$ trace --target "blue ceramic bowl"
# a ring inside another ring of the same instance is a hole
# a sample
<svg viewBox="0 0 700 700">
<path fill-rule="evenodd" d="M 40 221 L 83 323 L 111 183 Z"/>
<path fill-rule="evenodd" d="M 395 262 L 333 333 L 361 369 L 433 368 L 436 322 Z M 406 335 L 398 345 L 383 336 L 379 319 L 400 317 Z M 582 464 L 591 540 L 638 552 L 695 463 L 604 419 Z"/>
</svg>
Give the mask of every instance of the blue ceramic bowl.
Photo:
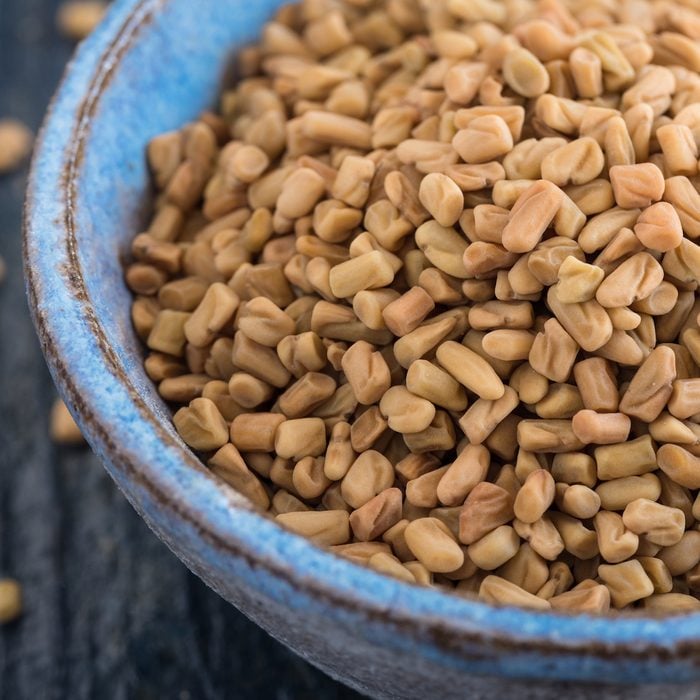
<svg viewBox="0 0 700 700">
<path fill-rule="evenodd" d="M 143 155 L 146 142 L 156 134 L 182 125 L 215 101 L 225 65 L 236 47 L 253 40 L 279 1 L 272 0 L 118 0 L 99 29 L 83 43 L 70 66 L 48 116 L 35 155 L 26 208 L 26 272 L 28 292 L 37 330 L 55 381 L 94 450 L 137 511 L 183 562 L 219 593 L 281 641 L 336 678 L 375 697 L 409 698 L 504 697 L 589 697 L 591 682 L 610 684 L 677 683 L 676 696 L 700 697 L 698 686 L 686 685 L 700 680 L 700 613 L 664 619 L 568 616 L 492 606 L 395 581 L 345 561 L 280 528 L 206 470 L 173 430 L 168 411 L 142 369 L 142 353 L 129 321 L 130 296 L 122 281 L 122 260 L 149 207 L 149 181 Z M 648 697 L 651 690 L 619 686 L 614 697 Z"/>
</svg>

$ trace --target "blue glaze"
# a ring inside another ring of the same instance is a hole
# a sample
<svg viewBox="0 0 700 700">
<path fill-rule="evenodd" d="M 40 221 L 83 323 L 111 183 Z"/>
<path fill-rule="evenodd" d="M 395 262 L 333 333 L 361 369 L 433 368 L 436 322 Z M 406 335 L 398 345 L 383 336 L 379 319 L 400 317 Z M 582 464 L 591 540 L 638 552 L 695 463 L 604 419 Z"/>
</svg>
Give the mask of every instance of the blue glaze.
<svg viewBox="0 0 700 700">
<path fill-rule="evenodd" d="M 153 529 L 194 572 L 273 635 L 334 676 L 377 697 L 464 697 L 467 692 L 507 693 L 508 681 L 485 681 L 477 677 L 537 679 L 541 693 L 561 692 L 544 682 L 558 680 L 639 683 L 686 683 L 700 680 L 699 659 L 682 650 L 700 645 L 700 613 L 662 619 L 567 616 L 496 607 L 394 581 L 324 552 L 251 510 L 243 499 L 208 473 L 179 439 L 171 425 L 168 412 L 142 368 L 142 355 L 129 321 L 130 295 L 123 283 L 120 261 L 145 218 L 149 187 L 143 152 L 151 136 L 181 125 L 215 102 L 226 61 L 233 48 L 253 39 L 278 2 L 274 0 L 118 0 L 99 29 L 82 44 L 55 99 L 36 152 L 27 203 L 26 266 L 32 309 L 53 376 L 90 442 L 121 489 Z"/>
</svg>

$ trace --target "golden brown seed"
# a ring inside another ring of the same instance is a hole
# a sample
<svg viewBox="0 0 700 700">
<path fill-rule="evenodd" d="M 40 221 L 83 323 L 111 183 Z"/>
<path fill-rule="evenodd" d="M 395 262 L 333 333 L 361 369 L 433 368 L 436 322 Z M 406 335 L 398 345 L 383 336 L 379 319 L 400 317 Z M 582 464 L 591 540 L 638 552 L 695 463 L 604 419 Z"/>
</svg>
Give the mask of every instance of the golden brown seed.
<svg viewBox="0 0 700 700">
<path fill-rule="evenodd" d="M 641 213 L 637 222 L 634 227 L 635 234 L 642 244 L 646 247 L 656 251 L 665 252 L 672 250 L 682 243 L 683 231 L 681 221 L 678 214 L 673 206 L 666 202 L 659 202 L 647 208 Z"/>
<path fill-rule="evenodd" d="M 33 136 L 30 130 L 22 123 L 14 119 L 0 119 L 0 174 L 8 173 L 19 167 L 31 152 L 33 140 Z"/>
<path fill-rule="evenodd" d="M 482 569 L 489 571 L 493 571 L 507 562 L 517 553 L 520 545 L 520 538 L 513 528 L 506 525 L 502 525 L 485 535 L 480 539 L 469 545 L 467 549 L 468 555 L 472 562 Z"/>
<path fill-rule="evenodd" d="M 514 512 L 516 517 L 523 522 L 530 524 L 535 522 L 541 518 L 554 500 L 555 490 L 555 483 L 550 473 L 542 468 L 529 473 L 515 499 L 514 506 Z"/>
<path fill-rule="evenodd" d="M 472 444 L 482 444 L 489 436 L 516 408 L 519 400 L 516 391 L 509 386 L 506 386 L 504 394 L 500 399 L 494 400 L 478 399 L 459 420 L 459 425 Z"/>
<path fill-rule="evenodd" d="M 297 219 L 310 213 L 325 191 L 325 182 L 321 176 L 310 168 L 299 168 L 286 178 L 282 186 L 276 205 L 276 210 L 278 214 L 289 219 Z"/>
<path fill-rule="evenodd" d="M 174 424 L 185 442 L 194 449 L 205 451 L 218 449 L 228 441 L 229 433 L 228 426 L 214 402 L 206 398 L 194 398 L 187 407 L 180 408 L 173 417 Z"/>
<path fill-rule="evenodd" d="M 593 519 L 597 537 L 598 546 L 601 555 L 606 562 L 613 563 L 618 563 L 629 558 L 637 551 L 639 544 L 639 536 L 627 527 L 621 516 L 616 513 L 605 511 L 599 511 Z"/>
<path fill-rule="evenodd" d="M 236 416 L 232 422 L 230 428 L 231 442 L 242 452 L 273 452 L 276 432 L 280 424 L 284 422 L 285 418 L 282 414 L 274 413 L 249 413 Z"/>
<path fill-rule="evenodd" d="M 392 282 L 394 277 L 394 270 L 388 258 L 381 251 L 375 250 L 350 259 L 331 268 L 329 280 L 331 290 L 337 298 L 351 297 L 358 292 L 367 289 L 374 289 L 386 286 Z"/>
<path fill-rule="evenodd" d="M 452 141 L 452 145 L 464 162 L 470 164 L 485 163 L 506 154 L 512 149 L 514 144 L 513 137 L 507 123 L 499 116 L 498 115 L 479 116 L 471 120 L 466 127 L 459 130 Z"/>
<path fill-rule="evenodd" d="M 270 505 L 270 499 L 264 486 L 255 474 L 250 470 L 234 445 L 228 443 L 219 449 L 207 463 L 212 471 L 236 490 L 246 496 L 257 506 L 266 511 Z"/>
<path fill-rule="evenodd" d="M 673 205 L 681 221 L 685 234 L 691 238 L 697 238 L 700 234 L 700 195 L 686 176 L 675 176 L 667 179 L 664 194 L 664 201 L 668 202 Z"/>
<path fill-rule="evenodd" d="M 639 535 L 645 537 L 648 541 L 663 547 L 667 547 L 678 543 L 683 535 L 685 528 L 685 516 L 681 510 L 663 505 L 647 499 L 641 498 L 633 501 L 626 506 L 622 517 L 626 528 Z"/>
<path fill-rule="evenodd" d="M 487 64 L 480 62 L 475 62 L 461 61 L 454 65 L 446 72 L 444 80 L 444 88 L 450 100 L 458 104 L 466 105 L 470 103 L 478 93 L 480 87 L 487 75 L 489 69 Z"/>
<path fill-rule="evenodd" d="M 616 203 L 621 207 L 626 209 L 645 208 L 662 199 L 665 185 L 663 174 L 653 163 L 642 163 L 635 165 L 616 165 L 610 168 L 609 174 L 612 185 Z"/>
<path fill-rule="evenodd" d="M 582 484 L 592 488 L 597 483 L 596 464 L 592 457 L 582 452 L 572 452 L 555 455 L 552 464 L 552 475 L 555 481 L 570 484 Z"/>
<path fill-rule="evenodd" d="M 610 591 L 613 604 L 620 609 L 630 603 L 647 597 L 653 594 L 654 588 L 652 581 L 647 575 L 639 561 L 633 560 L 627 562 L 611 565 L 604 564 L 599 567 L 598 573 L 603 582 Z"/>
<path fill-rule="evenodd" d="M 556 382 L 564 382 L 568 378 L 575 361 L 579 348 L 577 344 L 556 319 L 549 319 L 544 324 L 543 331 L 537 334 L 530 350 L 529 357 L 529 363 L 533 369 L 541 375 Z"/>
<path fill-rule="evenodd" d="M 501 525 L 505 525 L 513 519 L 513 496 L 504 489 L 487 481 L 479 481 L 469 493 L 460 512 L 459 523 L 459 541 L 465 544 L 472 544 Z"/>
<path fill-rule="evenodd" d="M 502 69 L 505 81 L 513 91 L 525 97 L 532 98 L 540 96 L 548 90 L 550 82 L 549 75 L 546 69 L 534 54 L 522 47 L 508 52 L 504 58 Z"/>
<path fill-rule="evenodd" d="M 667 567 L 672 576 L 677 576 L 686 573 L 695 567 L 700 561 L 700 533 L 696 530 L 688 530 L 683 535 L 680 541 L 676 544 L 661 550 L 657 556 Z"/>
<path fill-rule="evenodd" d="M 604 166 L 604 156 L 599 144 L 591 137 L 582 137 L 548 154 L 542 161 L 542 177 L 560 187 L 571 184 L 576 185 L 584 184 L 593 180 L 600 174 Z"/>
<path fill-rule="evenodd" d="M 524 449 L 531 452 L 550 452 L 554 453 L 575 451 L 580 449 L 583 445 L 574 434 L 569 420 L 556 419 L 540 420 L 528 419 L 520 422 L 517 427 L 517 436 L 518 444 Z"/>
<path fill-rule="evenodd" d="M 698 173 L 698 149 L 689 126 L 682 124 L 670 123 L 656 129 L 656 137 L 663 152 L 665 166 L 672 175 L 679 175 L 692 176 Z"/>
<path fill-rule="evenodd" d="M 428 517 L 414 520 L 407 526 L 404 534 L 407 546 L 416 558 L 430 571 L 437 573 L 446 573 L 457 570 L 464 563 L 464 553 L 448 528 L 437 518 Z"/>
<path fill-rule="evenodd" d="M 184 333 L 188 342 L 197 347 L 205 347 L 213 341 L 217 334 L 231 319 L 239 304 L 238 295 L 229 287 L 222 283 L 214 283 L 207 290 L 200 303 L 187 319 L 183 327 Z"/>
<path fill-rule="evenodd" d="M 490 464 L 490 453 L 483 445 L 467 445 L 457 456 L 453 463 L 449 465 L 437 484 L 437 497 L 442 504 L 449 506 L 461 505 L 470 492 L 480 483 L 484 481 Z"/>
<path fill-rule="evenodd" d="M 546 180 L 538 180 L 518 197 L 511 210 L 509 220 L 502 233 L 502 243 L 508 251 L 521 253 L 530 251 L 537 245 L 546 229 L 551 223 L 561 205 L 564 195 L 560 189 Z"/>
<path fill-rule="evenodd" d="M 303 115 L 301 123 L 301 131 L 307 138 L 327 144 L 337 146 L 345 146 L 367 150 L 371 147 L 372 127 L 364 121 L 343 115 L 320 111 L 310 110 Z"/>
<path fill-rule="evenodd" d="M 376 169 L 375 163 L 368 158 L 349 155 L 342 162 L 331 189 L 332 196 L 344 202 L 352 207 L 362 207 L 366 204 L 370 189 L 370 185 Z"/>
<path fill-rule="evenodd" d="M 595 298 L 595 294 L 606 273 L 601 268 L 581 261 L 573 256 L 569 256 L 562 262 L 558 272 L 557 296 L 562 303 L 578 303 L 588 301 Z"/>
<path fill-rule="evenodd" d="M 559 509 L 563 512 L 576 518 L 583 519 L 593 518 L 600 509 L 601 505 L 601 500 L 599 495 L 590 488 L 581 484 L 575 484 L 570 486 L 565 484 L 557 484 L 557 494 L 556 501 Z M 559 486 L 563 487 L 560 494 Z"/>
<path fill-rule="evenodd" d="M 611 321 L 605 310 L 597 300 L 593 300 L 572 304 L 563 303 L 559 298 L 557 287 L 550 287 L 547 294 L 547 303 L 561 325 L 576 343 L 584 350 L 592 352 L 598 349 L 610 340 L 613 330 Z"/>
<path fill-rule="evenodd" d="M 517 585 L 503 578 L 493 575 L 488 575 L 481 583 L 479 590 L 479 598 L 489 603 L 495 603 L 503 605 L 514 605 L 542 610 L 546 610 L 551 607 L 549 601 L 543 599 L 526 591 Z"/>
<path fill-rule="evenodd" d="M 282 513 L 276 516 L 277 521 L 294 532 L 310 539 L 318 545 L 338 545 L 346 543 L 350 538 L 349 514 L 343 510 L 329 510 L 327 511 L 306 511 Z"/>
<path fill-rule="evenodd" d="M 379 404 L 381 413 L 387 420 L 390 429 L 403 434 L 420 432 L 428 428 L 435 416 L 435 406 L 427 400 L 414 395 L 403 386 L 393 386 L 386 391 L 382 397 Z"/>
<path fill-rule="evenodd" d="M 675 482 L 687 488 L 695 489 L 700 488 L 700 459 L 689 451 L 678 445 L 666 444 L 660 447 L 657 454 L 658 464 L 659 468 Z"/>
<path fill-rule="evenodd" d="M 653 471 L 657 466 L 654 446 L 649 435 L 644 435 L 636 439 L 626 442 L 596 447 L 594 453 L 596 463 L 598 478 L 602 480 L 617 479 L 621 477 L 640 475 Z"/>
<path fill-rule="evenodd" d="M 345 352 L 341 361 L 341 365 L 356 398 L 358 402 L 364 405 L 370 405 L 379 401 L 391 385 L 390 370 L 383 356 L 378 352 L 367 342 L 360 340 L 355 343 Z"/>
<path fill-rule="evenodd" d="M 567 591 L 552 597 L 549 601 L 552 609 L 582 613 L 604 614 L 608 612 L 610 607 L 610 591 L 605 585 L 594 585 L 583 587 L 578 586 L 570 591 Z"/>
<path fill-rule="evenodd" d="M 397 299 L 393 300 L 382 309 L 382 317 L 387 327 L 397 336 L 403 336 L 417 328 L 424 319 L 435 308 L 435 303 L 426 291 L 419 287 L 412 287 L 410 290 Z"/>
<path fill-rule="evenodd" d="M 58 444 L 67 445 L 75 445 L 84 443 L 84 438 L 79 428 L 65 404 L 61 399 L 56 399 L 52 405 L 49 424 L 49 430 L 52 441 Z"/>
<path fill-rule="evenodd" d="M 551 520 L 559 533 L 567 551 L 580 559 L 586 560 L 591 559 L 596 556 L 599 552 L 596 533 L 585 526 L 582 522 L 563 513 L 553 512 L 550 515 Z"/>
<path fill-rule="evenodd" d="M 401 520 L 402 492 L 397 488 L 391 488 L 383 491 L 362 506 L 350 514 L 350 523 L 355 538 L 361 541 L 369 541 L 379 538 L 388 530 Z"/>
<path fill-rule="evenodd" d="M 446 372 L 432 363 L 425 360 L 418 359 L 410 364 L 406 377 L 406 387 L 410 392 L 446 409 L 453 411 L 461 411 L 465 409 L 467 404 L 466 394 L 462 386 Z"/>
<path fill-rule="evenodd" d="M 326 446 L 326 437 L 325 424 L 321 418 L 301 418 L 284 421 L 277 428 L 274 448 L 277 455 L 285 459 L 292 459 L 297 461 L 307 456 L 317 457 L 325 452 Z"/>
<path fill-rule="evenodd" d="M 700 413 L 700 380 L 696 379 L 678 379 L 673 382 L 673 389 L 668 404 L 669 412 L 674 416 L 680 419 L 686 419 L 696 414 Z"/>
<path fill-rule="evenodd" d="M 430 173 L 422 179 L 419 190 L 419 198 L 421 203 L 437 222 L 441 225 L 447 227 L 451 226 L 457 222 L 464 208 L 464 195 L 455 182 L 446 175 L 439 173 Z"/>
<path fill-rule="evenodd" d="M 631 422 L 628 416 L 623 413 L 598 413 L 589 409 L 584 409 L 577 412 L 572 419 L 572 428 L 576 436 L 585 444 L 610 444 L 625 441 L 630 433 Z"/>
<path fill-rule="evenodd" d="M 657 418 L 666 404 L 672 393 L 673 382 L 676 377 L 676 360 L 673 352 L 669 347 L 661 346 L 654 349 L 646 358 L 635 374 L 620 403 L 620 410 L 628 415 L 650 423 Z"/>
<path fill-rule="evenodd" d="M 56 23 L 61 34 L 73 40 L 79 41 L 88 36 L 101 21 L 107 9 L 107 4 L 99 0 L 70 0 L 60 4 L 56 17 Z"/>
<path fill-rule="evenodd" d="M 505 391 L 503 383 L 494 370 L 484 359 L 468 348 L 453 341 L 447 341 L 439 346 L 436 355 L 439 362 L 452 376 L 464 386 L 484 399 L 493 400 L 501 398 Z"/>
<path fill-rule="evenodd" d="M 373 450 L 368 450 L 359 455 L 351 465 L 341 483 L 341 493 L 344 500 L 355 509 L 359 508 L 379 493 L 392 486 L 394 478 L 393 467 L 386 457 Z"/>
</svg>

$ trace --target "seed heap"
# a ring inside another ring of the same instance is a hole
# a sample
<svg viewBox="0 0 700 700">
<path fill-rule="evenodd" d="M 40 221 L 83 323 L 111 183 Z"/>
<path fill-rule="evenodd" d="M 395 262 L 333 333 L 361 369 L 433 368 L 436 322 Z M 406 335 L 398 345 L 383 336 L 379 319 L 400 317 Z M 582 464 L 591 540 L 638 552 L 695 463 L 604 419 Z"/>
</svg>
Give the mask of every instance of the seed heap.
<svg viewBox="0 0 700 700">
<path fill-rule="evenodd" d="M 238 86 L 222 95 L 221 111 L 152 140 L 147 153 L 158 195 L 149 229 L 135 238 L 126 280 L 134 292 L 133 323 L 149 350 L 144 366 L 163 398 L 179 407 L 173 422 L 186 443 L 200 452 L 212 471 L 286 526 L 343 556 L 404 580 L 477 595 L 483 600 L 548 609 L 596 612 L 635 607 L 661 611 L 700 609 L 700 335 L 696 291 L 700 277 L 700 201 L 700 12 L 674 2 L 559 0 L 308 0 L 284 8 L 263 28 L 261 42 L 240 52 Z"/>
</svg>

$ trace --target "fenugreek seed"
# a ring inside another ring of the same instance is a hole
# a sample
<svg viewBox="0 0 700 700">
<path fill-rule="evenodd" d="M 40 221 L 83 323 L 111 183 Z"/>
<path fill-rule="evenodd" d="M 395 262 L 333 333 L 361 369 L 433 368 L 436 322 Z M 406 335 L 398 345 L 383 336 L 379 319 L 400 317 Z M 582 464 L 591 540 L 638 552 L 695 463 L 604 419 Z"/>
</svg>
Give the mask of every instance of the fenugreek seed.
<svg viewBox="0 0 700 700">
<path fill-rule="evenodd" d="M 649 435 L 644 435 L 632 441 L 596 447 L 594 451 L 594 455 L 596 462 L 598 478 L 602 480 L 617 479 L 621 477 L 643 475 L 657 468 L 657 458 L 652 441 Z"/>
<path fill-rule="evenodd" d="M 521 194 L 513 205 L 508 222 L 503 230 L 502 241 L 505 248 L 512 252 L 524 253 L 532 250 L 540 240 L 544 232 L 558 211 L 564 195 L 558 187 L 544 180 L 539 180 Z"/>
<path fill-rule="evenodd" d="M 330 286 L 333 293 L 337 298 L 351 297 L 358 292 L 367 289 L 374 289 L 386 286 L 392 282 L 394 277 L 394 270 L 385 255 L 379 251 L 372 251 L 351 259 L 333 267 L 330 272 Z"/>
<path fill-rule="evenodd" d="M 270 501 L 268 494 L 260 480 L 251 472 L 235 446 L 229 443 L 220 448 L 208 461 L 208 465 L 212 471 L 235 489 L 247 497 L 257 506 L 265 510 L 269 509 Z"/>
<path fill-rule="evenodd" d="M 455 182 L 446 175 L 439 173 L 430 173 L 424 177 L 420 184 L 419 193 L 420 202 L 439 224 L 446 227 L 451 226 L 457 222 L 464 208 L 464 195 Z"/>
<path fill-rule="evenodd" d="M 578 185 L 584 184 L 593 180 L 600 174 L 604 166 L 604 155 L 598 143 L 590 137 L 583 137 L 553 151 L 543 159 L 541 169 L 543 178 L 560 187 L 571 184 Z"/>
<path fill-rule="evenodd" d="M 557 297 L 564 303 L 579 303 L 593 299 L 597 290 L 605 275 L 605 271 L 594 265 L 582 262 L 573 256 L 568 256 L 558 269 Z"/>
<path fill-rule="evenodd" d="M 691 238 L 697 238 L 700 234 L 700 195 L 686 176 L 674 176 L 666 180 L 663 200 L 673 205 L 681 221 L 685 234 Z"/>
<path fill-rule="evenodd" d="M 574 364 L 579 348 L 576 342 L 564 329 L 556 319 L 549 319 L 545 322 L 542 332 L 538 333 L 534 340 L 529 353 L 529 363 L 532 368 L 541 375 L 556 382 L 563 382 L 567 380 Z"/>
<path fill-rule="evenodd" d="M 561 325 L 576 343 L 584 350 L 592 352 L 600 348 L 611 339 L 613 331 L 612 324 L 604 308 L 596 299 L 573 304 L 566 304 L 559 299 L 557 287 L 550 287 L 547 294 L 547 303 Z"/>
<path fill-rule="evenodd" d="M 453 66 L 445 73 L 444 84 L 447 95 L 451 101 L 462 105 L 466 105 L 470 103 L 478 93 L 481 86 L 488 73 L 488 65 L 481 62 L 473 62 L 461 61 Z"/>
<path fill-rule="evenodd" d="M 365 205 L 370 191 L 370 185 L 375 173 L 375 163 L 370 159 L 350 155 L 344 159 L 339 169 L 331 190 L 332 196 L 353 207 L 361 207 Z"/>
<path fill-rule="evenodd" d="M 409 523 L 404 534 L 407 546 L 414 555 L 429 571 L 437 573 L 446 573 L 457 570 L 464 563 L 464 553 L 447 527 L 438 518 L 420 518 Z"/>
<path fill-rule="evenodd" d="M 357 341 L 345 352 L 341 361 L 341 365 L 356 398 L 361 404 L 368 405 L 376 403 L 384 395 L 391 385 L 390 371 L 382 355 L 374 350 L 373 346 L 364 341 Z"/>
<path fill-rule="evenodd" d="M 184 333 L 188 342 L 197 347 L 203 347 L 208 345 L 212 342 L 216 335 L 231 319 L 239 303 L 239 298 L 231 288 L 221 283 L 214 283 L 207 290 L 200 303 L 187 319 L 183 327 Z"/>
<path fill-rule="evenodd" d="M 585 444 L 609 444 L 623 442 L 627 439 L 631 426 L 631 422 L 628 416 L 623 413 L 598 413 L 589 409 L 584 409 L 577 412 L 572 419 L 572 428 L 577 437 Z"/>
<path fill-rule="evenodd" d="M 524 449 L 535 453 L 544 452 L 558 453 L 580 450 L 583 445 L 573 432 L 570 420 L 553 419 L 547 420 L 532 420 L 528 419 L 520 422 L 517 429 L 517 436 L 518 444 Z"/>
<path fill-rule="evenodd" d="M 495 575 L 490 575 L 483 579 L 479 588 L 479 598 L 486 602 L 504 605 L 513 605 L 542 610 L 546 610 L 551 607 L 550 602 L 530 593 L 514 583 Z"/>
<path fill-rule="evenodd" d="M 563 513 L 553 512 L 549 515 L 553 523 L 560 535 L 566 550 L 577 558 L 585 560 L 591 559 L 597 555 L 599 550 L 595 531 L 588 529 L 582 522 Z"/>
<path fill-rule="evenodd" d="M 382 491 L 392 486 L 394 477 L 392 464 L 381 454 L 371 449 L 359 455 L 350 467 L 341 483 L 341 493 L 345 501 L 356 510 Z"/>
<path fill-rule="evenodd" d="M 657 418 L 665 406 L 673 391 L 673 382 L 676 377 L 676 364 L 675 355 L 671 349 L 667 347 L 661 346 L 654 349 L 646 358 L 635 374 L 627 390 L 620 401 L 620 410 L 630 416 L 649 422 Z"/>
<path fill-rule="evenodd" d="M 386 326 L 397 336 L 403 336 L 415 330 L 436 305 L 427 292 L 419 287 L 412 287 L 409 291 L 385 306 L 382 311 L 382 316 Z"/>
<path fill-rule="evenodd" d="M 65 404 L 61 399 L 56 399 L 52 406 L 49 421 L 49 430 L 52 441 L 58 444 L 65 445 L 76 445 L 84 443 L 84 438 L 79 428 Z"/>
<path fill-rule="evenodd" d="M 680 219 L 674 207 L 667 202 L 658 202 L 644 210 L 640 215 L 634 227 L 634 233 L 644 246 L 653 250 L 657 250 L 663 253 L 678 247 L 683 239 L 683 230 Z"/>
<path fill-rule="evenodd" d="M 325 452 L 326 446 L 326 434 L 324 422 L 319 418 L 301 418 L 284 421 L 277 428 L 274 447 L 276 454 L 283 458 L 297 460 L 307 456 L 317 457 Z"/>
<path fill-rule="evenodd" d="M 663 547 L 668 547 L 679 542 L 685 530 L 685 516 L 681 510 L 663 505 L 650 500 L 641 498 L 633 501 L 626 506 L 622 517 L 626 528 L 637 534 L 645 536 L 648 541 Z"/>
<path fill-rule="evenodd" d="M 361 120 L 339 114 L 310 110 L 303 115 L 301 124 L 302 132 L 307 138 L 323 143 L 336 146 L 344 146 L 366 150 L 371 147 L 372 137 L 372 129 L 370 125 Z"/>
<path fill-rule="evenodd" d="M 452 141 L 452 145 L 464 162 L 471 164 L 485 163 L 506 154 L 513 148 L 514 142 L 512 134 L 506 122 L 499 116 L 498 115 L 479 116 L 471 120 L 466 127 L 459 130 Z"/>
<path fill-rule="evenodd" d="M 599 567 L 598 573 L 603 582 L 610 591 L 613 604 L 617 607 L 623 607 L 633 602 L 647 597 L 653 594 L 654 588 L 652 581 L 647 575 L 639 561 L 633 560 L 624 563 L 611 565 L 604 564 Z"/>
<path fill-rule="evenodd" d="M 664 155 L 664 163 L 672 175 L 694 176 L 698 172 L 698 149 L 691 131 L 689 127 L 683 124 L 672 123 L 656 128 L 656 137 Z"/>
<path fill-rule="evenodd" d="M 414 395 L 403 386 L 395 386 L 388 389 L 383 395 L 379 404 L 381 413 L 387 419 L 389 427 L 393 430 L 404 434 L 420 432 L 428 428 L 435 416 L 435 406 L 427 400 Z"/>
<path fill-rule="evenodd" d="M 173 418 L 176 427 L 185 442 L 194 449 L 205 451 L 218 449 L 228 441 L 229 433 L 228 426 L 214 402 L 206 398 L 195 398 L 190 402 L 188 407 L 183 407 L 176 412 Z"/>
<path fill-rule="evenodd" d="M 687 488 L 695 489 L 700 487 L 700 459 L 689 451 L 678 445 L 668 444 L 664 444 L 659 449 L 657 453 L 658 465 L 661 470 L 673 481 Z"/>
<path fill-rule="evenodd" d="M 519 400 L 516 391 L 509 386 L 506 386 L 503 396 L 496 400 L 478 399 L 467 411 L 459 421 L 460 427 L 471 443 L 475 445 L 483 443 L 502 421 L 516 409 Z"/>
<path fill-rule="evenodd" d="M 665 184 L 662 172 L 653 163 L 643 163 L 635 165 L 614 165 L 609 172 L 616 203 L 621 207 L 626 209 L 645 208 L 662 199 L 664 192 Z"/>
<path fill-rule="evenodd" d="M 570 591 L 564 592 L 552 597 L 549 601 L 552 609 L 568 611 L 579 613 L 599 614 L 608 613 L 610 606 L 610 590 L 604 585 L 595 585 L 583 587 L 578 586 Z"/>
<path fill-rule="evenodd" d="M 294 532 L 310 539 L 318 545 L 338 545 L 346 543 L 350 538 L 349 514 L 343 510 L 330 510 L 328 511 L 307 511 L 282 513 L 276 516 L 277 521 Z"/>
<path fill-rule="evenodd" d="M 56 17 L 56 21 L 58 28 L 62 35 L 76 41 L 80 41 L 89 35 L 101 21 L 107 9 L 107 4 L 100 0 L 70 0 L 60 4 Z"/>
<path fill-rule="evenodd" d="M 402 494 L 398 488 L 391 488 L 383 491 L 366 503 L 360 508 L 352 512 L 350 516 L 350 524 L 355 538 L 361 541 L 368 541 L 376 539 L 381 536 L 401 520 Z"/>
<path fill-rule="evenodd" d="M 438 347 L 436 356 L 441 365 L 458 381 L 464 386 L 486 400 L 496 400 L 503 396 L 505 389 L 501 380 L 491 366 L 484 359 L 468 348 L 453 341 L 447 341 Z"/>
<path fill-rule="evenodd" d="M 622 517 L 616 513 L 605 511 L 599 511 L 594 518 L 594 525 L 597 535 L 598 546 L 601 554 L 605 561 L 611 563 L 618 563 L 629 558 L 637 551 L 639 544 L 638 534 L 628 528 Z"/>
<path fill-rule="evenodd" d="M 555 483 L 550 473 L 542 468 L 529 474 L 517 496 L 514 503 L 514 512 L 516 517 L 523 522 L 530 524 L 539 520 L 553 502 L 555 493 Z"/>
<path fill-rule="evenodd" d="M 517 553 L 520 545 L 520 538 L 512 527 L 504 525 L 498 527 L 475 542 L 469 545 L 467 549 L 469 557 L 479 568 L 489 571 L 493 571 L 507 562 Z"/>
<path fill-rule="evenodd" d="M 525 48 L 519 48 L 507 53 L 503 62 L 502 69 L 504 78 L 508 85 L 515 92 L 525 97 L 532 98 L 540 96 L 548 90 L 550 84 L 549 73 L 536 57 Z"/>
<path fill-rule="evenodd" d="M 275 436 L 279 425 L 285 421 L 284 415 L 276 413 L 251 413 L 237 415 L 230 425 L 230 435 L 232 443 L 242 452 L 270 452 L 274 451 Z"/>
</svg>

